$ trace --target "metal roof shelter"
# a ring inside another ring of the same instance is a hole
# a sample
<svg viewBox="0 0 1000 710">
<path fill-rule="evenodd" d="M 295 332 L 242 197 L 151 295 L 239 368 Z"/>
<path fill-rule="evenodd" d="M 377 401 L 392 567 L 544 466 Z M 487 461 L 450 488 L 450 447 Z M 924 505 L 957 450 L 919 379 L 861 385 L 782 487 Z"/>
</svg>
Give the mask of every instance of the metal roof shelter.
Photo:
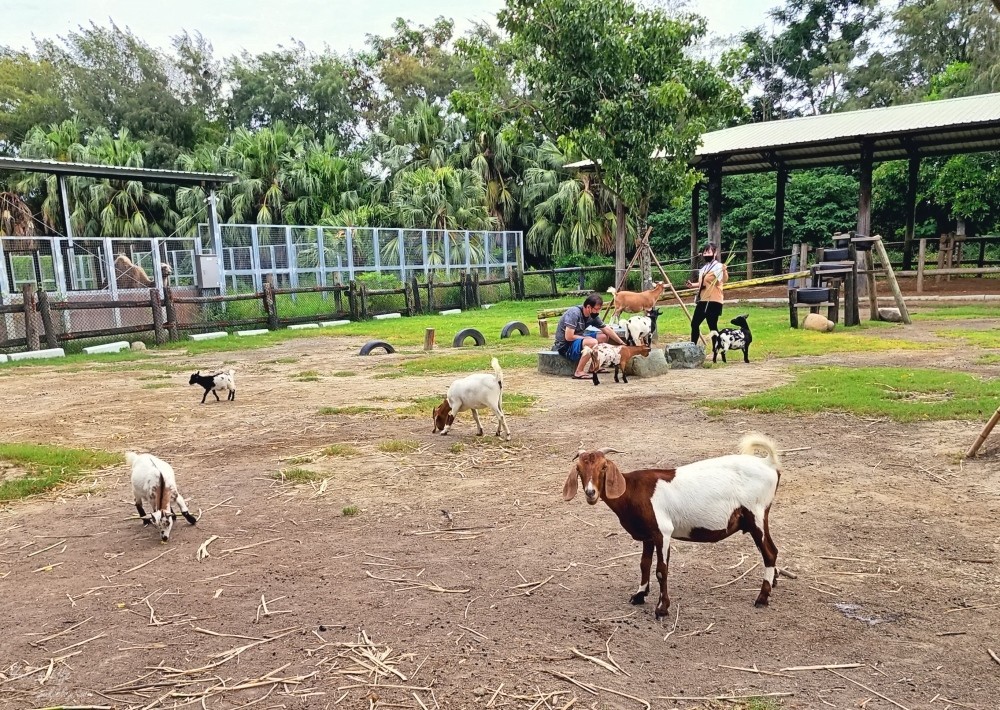
<svg viewBox="0 0 1000 710">
<path fill-rule="evenodd" d="M 237 176 L 224 173 L 207 173 L 117 166 L 12 157 L 0 157 L 0 171 L 38 172 L 56 175 L 58 180 L 62 210 L 67 238 L 74 239 L 70 217 L 70 211 L 65 180 L 67 176 L 75 176 L 181 185 L 200 185 L 209 191 L 208 223 L 217 254 L 221 255 L 221 237 L 218 227 L 218 219 L 216 207 L 215 189 L 222 184 L 236 182 Z"/>
<path fill-rule="evenodd" d="M 790 170 L 857 163 L 859 167 L 859 209 L 856 232 L 869 236 L 871 223 L 871 184 L 873 163 L 908 158 L 909 164 L 903 268 L 911 266 L 917 180 L 921 158 L 1000 150 L 1000 93 L 983 95 L 750 124 L 708 133 L 690 163 L 707 173 L 708 215 L 708 241 L 721 245 L 722 175 L 773 171 L 777 173 L 773 250 L 776 255 L 784 252 L 783 238 L 785 190 Z M 692 265 L 698 242 L 697 224 L 700 192 L 697 186 L 692 197 Z"/>
</svg>

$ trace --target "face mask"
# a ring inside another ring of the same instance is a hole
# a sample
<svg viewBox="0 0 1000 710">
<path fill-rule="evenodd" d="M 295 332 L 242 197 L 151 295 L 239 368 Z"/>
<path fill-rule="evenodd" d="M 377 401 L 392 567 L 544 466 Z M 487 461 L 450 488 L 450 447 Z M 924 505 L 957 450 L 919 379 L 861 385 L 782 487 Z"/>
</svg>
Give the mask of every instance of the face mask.
<svg viewBox="0 0 1000 710">
<path fill-rule="evenodd" d="M 704 255 L 703 258 L 704 263 L 708 264 L 714 261 L 714 255 Z"/>
</svg>

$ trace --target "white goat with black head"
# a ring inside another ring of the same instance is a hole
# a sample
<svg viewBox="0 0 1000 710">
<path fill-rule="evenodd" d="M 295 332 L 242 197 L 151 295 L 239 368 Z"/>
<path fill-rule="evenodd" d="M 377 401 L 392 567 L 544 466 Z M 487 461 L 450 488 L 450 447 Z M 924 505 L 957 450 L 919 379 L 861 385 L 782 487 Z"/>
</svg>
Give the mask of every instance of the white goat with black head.
<svg viewBox="0 0 1000 710">
<path fill-rule="evenodd" d="M 203 398 L 200 403 L 204 404 L 208 394 L 210 392 L 214 395 L 217 401 L 221 401 L 218 395 L 218 391 L 228 391 L 227 401 L 234 401 L 236 393 L 235 372 L 232 368 L 212 375 L 201 375 L 199 371 L 191 375 L 189 381 L 189 385 L 201 385 L 204 389 Z"/>
<path fill-rule="evenodd" d="M 631 317 L 625 321 L 626 337 L 626 344 L 635 346 L 640 345 L 652 346 L 653 337 L 657 331 L 657 319 L 662 311 L 658 308 L 654 307 L 648 310 L 645 315 L 639 315 Z"/>
<path fill-rule="evenodd" d="M 141 454 L 125 452 L 126 463 L 131 467 L 131 480 L 136 508 L 144 526 L 152 524 L 158 529 L 162 542 L 168 541 L 176 514 L 172 512 L 171 504 L 176 501 L 185 519 L 193 526 L 198 521 L 189 512 L 185 501 L 178 490 L 173 469 L 169 464 L 150 454 Z M 146 507 L 150 507 L 151 513 L 147 516 Z"/>
<path fill-rule="evenodd" d="M 737 532 L 749 533 L 762 556 L 764 564 L 763 583 L 754 605 L 766 606 L 778 576 L 776 561 L 778 551 L 769 533 L 769 515 L 780 477 L 780 462 L 774 443 L 760 434 L 749 434 L 740 441 L 740 454 L 723 456 L 668 469 L 644 469 L 623 473 L 605 456 L 614 449 L 579 452 L 563 489 L 563 498 L 568 501 L 575 497 L 581 482 L 588 503 L 592 505 L 603 499 L 616 515 L 624 529 L 635 539 L 643 542 L 640 588 L 630 598 L 631 604 L 643 604 L 649 589 L 649 576 L 654 550 L 657 557 L 656 575 L 660 585 L 660 597 L 654 613 L 657 618 L 666 615 L 670 603 L 667 590 L 670 539 L 698 542 L 717 542 Z M 752 454 L 758 449 L 767 454 L 765 459 Z"/>
</svg>

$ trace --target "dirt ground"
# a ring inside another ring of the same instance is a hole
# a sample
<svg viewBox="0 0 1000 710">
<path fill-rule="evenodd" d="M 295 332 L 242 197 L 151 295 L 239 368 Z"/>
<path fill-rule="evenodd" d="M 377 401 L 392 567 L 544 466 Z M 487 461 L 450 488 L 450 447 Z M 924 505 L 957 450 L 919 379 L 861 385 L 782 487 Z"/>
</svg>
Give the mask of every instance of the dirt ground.
<svg viewBox="0 0 1000 710">
<path fill-rule="evenodd" d="M 1 378 L 0 440 L 151 451 L 172 464 L 198 525 L 178 521 L 168 545 L 134 519 L 127 469 L 119 465 L 59 493 L 0 509 L 0 707 L 17 709 L 63 705 L 120 708 L 571 708 L 743 708 L 707 698 L 772 694 L 773 708 L 1000 708 L 1000 644 L 1000 471 L 995 434 L 981 460 L 959 462 L 983 421 L 906 424 L 838 415 L 706 415 L 698 400 L 762 389 L 791 379 L 790 366 L 813 363 L 951 366 L 994 376 L 968 347 L 733 363 L 617 385 L 608 377 L 600 386 L 507 369 L 506 390 L 539 398 L 526 415 L 509 418 L 513 442 L 477 438 L 466 414 L 447 438 L 432 434 L 430 416 L 319 414 L 320 407 L 398 407 L 444 391 L 454 376 L 381 378 L 408 355 L 356 357 L 359 340 L 316 338 L 220 356 L 155 355 L 147 370 L 105 365 L 68 372 L 43 367 Z M 786 453 L 771 525 L 781 566 L 796 577 L 781 579 L 766 609 L 752 607 L 760 584 L 759 557 L 749 537 L 737 536 L 712 546 L 674 542 L 670 568 L 671 615 L 654 621 L 655 590 L 645 606 L 628 605 L 638 582 L 639 544 L 628 538 L 607 506 L 562 501 L 560 491 L 577 449 L 614 445 L 627 453 L 613 456 L 623 468 L 676 465 L 732 451 L 748 430 L 765 431 Z M 200 391 L 187 385 L 188 373 L 224 365 L 237 368 L 237 401 L 199 405 Z M 320 472 L 321 480 L 295 485 L 273 478 L 276 471 L 298 467 Z M 420 447 L 411 453 L 384 453 L 376 447 L 388 440 L 413 440 Z M 924 340 L 938 324 L 923 323 L 890 333 Z M 360 456 L 323 456 L 324 447 L 352 443 Z M 297 381 L 308 370 L 319 380 Z"/>
</svg>

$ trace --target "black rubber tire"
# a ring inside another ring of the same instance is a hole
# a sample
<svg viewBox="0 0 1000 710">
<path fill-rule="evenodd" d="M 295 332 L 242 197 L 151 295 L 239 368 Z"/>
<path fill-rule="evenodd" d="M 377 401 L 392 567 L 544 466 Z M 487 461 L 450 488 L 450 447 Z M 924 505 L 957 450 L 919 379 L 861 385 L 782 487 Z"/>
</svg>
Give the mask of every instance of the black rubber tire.
<svg viewBox="0 0 1000 710">
<path fill-rule="evenodd" d="M 824 250 L 824 254 L 823 257 L 824 261 L 841 261 L 848 260 L 849 256 L 849 248 L 834 248 Z"/>
<path fill-rule="evenodd" d="M 519 321 L 511 321 L 504 326 L 499 337 L 502 339 L 509 337 L 515 331 L 519 333 L 523 336 L 529 335 L 529 329 L 525 324 Z"/>
<path fill-rule="evenodd" d="M 370 355 L 373 349 L 383 348 L 387 354 L 392 354 L 396 352 L 393 346 L 387 342 L 379 340 L 374 340 L 368 342 L 363 345 L 359 352 L 359 355 L 364 356 Z"/>
<path fill-rule="evenodd" d="M 453 347 L 459 348 L 464 346 L 465 340 L 471 337 L 474 340 L 475 346 L 484 346 L 486 343 L 485 339 L 481 332 L 473 328 L 465 328 L 458 332 L 453 339 Z"/>
<path fill-rule="evenodd" d="M 800 288 L 797 292 L 797 302 L 801 304 L 814 304 L 828 301 L 830 297 L 830 289 L 826 288 L 811 287 L 809 288 Z"/>
</svg>

